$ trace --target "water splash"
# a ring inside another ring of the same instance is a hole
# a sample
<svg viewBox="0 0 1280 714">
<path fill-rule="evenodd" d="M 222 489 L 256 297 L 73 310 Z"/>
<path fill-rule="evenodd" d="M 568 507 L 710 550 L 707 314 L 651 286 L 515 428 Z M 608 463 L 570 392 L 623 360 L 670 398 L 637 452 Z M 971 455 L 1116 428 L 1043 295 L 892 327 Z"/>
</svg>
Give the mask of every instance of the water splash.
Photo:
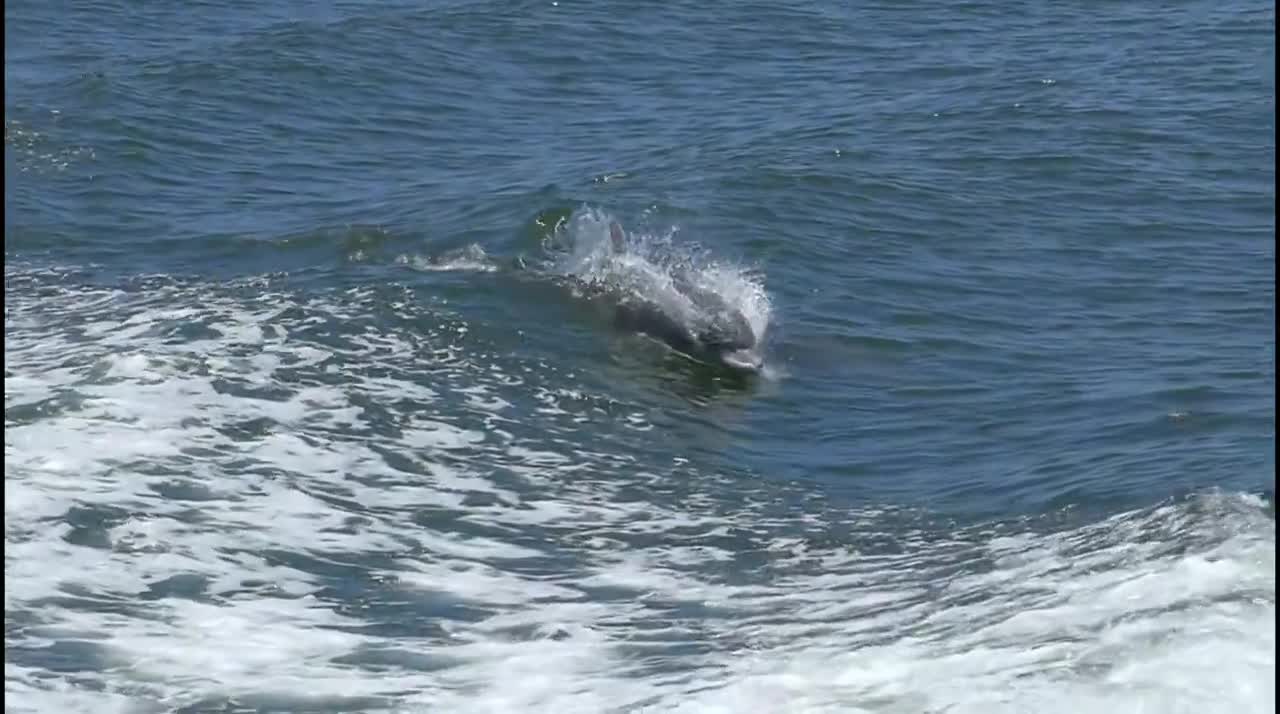
<svg viewBox="0 0 1280 714">
<path fill-rule="evenodd" d="M 742 313 L 759 343 L 763 344 L 772 320 L 772 303 L 759 272 L 714 256 L 697 244 L 675 240 L 679 227 L 672 227 L 661 233 L 622 229 L 622 251 L 615 251 L 611 244 L 610 226 L 618 220 L 600 208 L 584 207 L 554 229 L 544 241 L 549 268 L 554 274 L 593 286 L 613 288 L 660 306 L 664 312 L 688 325 L 699 325 L 715 318 L 717 309 L 728 308 Z"/>
<path fill-rule="evenodd" d="M 437 272 L 494 272 L 498 270 L 498 266 L 487 254 L 482 247 L 476 244 L 471 244 L 430 259 L 412 255 L 404 254 L 397 256 L 396 260 L 398 264 L 410 266 L 418 270 Z"/>
</svg>

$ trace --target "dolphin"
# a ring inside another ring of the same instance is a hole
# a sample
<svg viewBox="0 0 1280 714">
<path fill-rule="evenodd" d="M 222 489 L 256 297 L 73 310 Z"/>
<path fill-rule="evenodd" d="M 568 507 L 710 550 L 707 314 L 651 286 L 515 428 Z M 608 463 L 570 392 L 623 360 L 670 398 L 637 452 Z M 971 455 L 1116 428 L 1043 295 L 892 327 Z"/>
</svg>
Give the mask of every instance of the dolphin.
<svg viewBox="0 0 1280 714">
<path fill-rule="evenodd" d="M 625 331 L 643 334 L 658 340 L 675 350 L 695 359 L 743 371 L 753 372 L 761 370 L 763 361 L 757 350 L 757 340 L 751 327 L 739 310 L 731 310 L 700 325 L 687 325 L 674 318 L 654 302 L 636 298 L 622 298 L 614 308 L 614 325 Z"/>
<path fill-rule="evenodd" d="M 644 334 L 661 342 L 673 349 L 697 360 L 743 372 L 758 372 L 763 365 L 757 337 L 750 323 L 741 310 L 728 304 L 719 294 L 696 287 L 686 280 L 676 280 L 675 289 L 697 308 L 699 315 L 695 320 L 684 320 L 653 300 L 627 291 L 604 289 L 595 291 L 608 294 L 613 304 L 615 326 L 625 331 Z M 614 221 L 610 226 L 611 248 L 615 254 L 621 253 L 624 247 L 621 227 Z"/>
</svg>

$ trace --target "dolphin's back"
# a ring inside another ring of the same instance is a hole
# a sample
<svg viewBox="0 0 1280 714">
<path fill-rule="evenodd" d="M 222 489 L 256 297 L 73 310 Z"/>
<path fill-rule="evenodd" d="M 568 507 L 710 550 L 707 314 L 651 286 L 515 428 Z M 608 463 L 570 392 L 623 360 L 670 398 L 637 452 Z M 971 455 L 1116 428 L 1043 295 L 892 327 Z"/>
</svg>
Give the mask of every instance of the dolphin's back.
<svg viewBox="0 0 1280 714">
<path fill-rule="evenodd" d="M 656 304 L 649 301 L 635 298 L 621 301 L 616 308 L 615 321 L 617 327 L 626 331 L 643 333 L 660 340 L 681 351 L 692 352 L 698 348 L 698 340 L 689 328 L 671 317 Z"/>
</svg>

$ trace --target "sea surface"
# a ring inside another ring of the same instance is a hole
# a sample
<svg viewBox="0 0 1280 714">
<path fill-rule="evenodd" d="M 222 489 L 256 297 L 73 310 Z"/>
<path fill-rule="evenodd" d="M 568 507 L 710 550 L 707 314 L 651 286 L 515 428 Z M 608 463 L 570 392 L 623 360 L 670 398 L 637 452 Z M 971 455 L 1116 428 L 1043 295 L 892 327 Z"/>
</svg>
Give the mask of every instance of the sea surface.
<svg viewBox="0 0 1280 714">
<path fill-rule="evenodd" d="M 1275 706 L 1275 391 L 1275 4 L 1263 0 L 834 2 L 326 1 L 129 2 L 5 0 L 5 712 L 883 713 L 1274 712 Z M 741 312 L 761 341 L 766 368 L 747 377 L 693 361 L 616 325 L 595 284 L 626 273 L 631 290 L 661 292 L 688 275 Z M 613 222 L 626 235 L 621 253 L 607 241 Z"/>
</svg>

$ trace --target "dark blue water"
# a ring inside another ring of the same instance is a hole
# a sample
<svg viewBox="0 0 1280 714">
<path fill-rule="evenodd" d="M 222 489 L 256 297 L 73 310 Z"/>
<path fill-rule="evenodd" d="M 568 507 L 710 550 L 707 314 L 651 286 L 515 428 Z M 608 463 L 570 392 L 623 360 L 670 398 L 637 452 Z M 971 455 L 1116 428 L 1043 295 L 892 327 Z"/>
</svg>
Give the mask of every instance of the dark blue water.
<svg viewBox="0 0 1280 714">
<path fill-rule="evenodd" d="M 1273 711 L 1275 525 L 1259 495 L 1274 486 L 1275 8 L 1260 2 L 879 5 L 543 3 L 38 3 L 16 0 L 5 4 L 6 711 L 878 712 Z M 744 379 L 618 329 L 584 282 L 625 277 L 630 290 L 667 297 L 674 275 L 690 276 L 745 315 L 764 347 L 765 373 Z M 625 228 L 625 254 L 607 250 L 610 222 Z"/>
</svg>

